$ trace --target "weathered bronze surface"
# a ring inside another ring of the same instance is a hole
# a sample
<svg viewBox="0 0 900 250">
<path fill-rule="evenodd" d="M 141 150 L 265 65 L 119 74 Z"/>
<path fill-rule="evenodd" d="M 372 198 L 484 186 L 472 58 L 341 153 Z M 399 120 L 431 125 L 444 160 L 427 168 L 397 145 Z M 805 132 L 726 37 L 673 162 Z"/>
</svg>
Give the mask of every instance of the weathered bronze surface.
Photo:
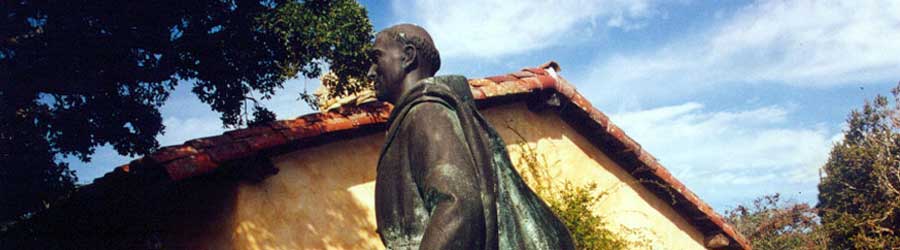
<svg viewBox="0 0 900 250">
<path fill-rule="evenodd" d="M 415 25 L 403 24 L 386 29 L 377 35 L 375 43 L 375 61 L 368 74 L 376 81 L 376 94 L 380 100 L 391 102 L 395 107 L 390 117 L 387 138 L 378 163 L 375 200 L 378 232 L 387 249 L 575 249 L 571 237 L 564 225 L 524 182 L 513 168 L 504 143 L 496 132 L 477 110 L 465 77 L 459 76 L 433 76 L 440 67 L 440 58 L 431 38 L 425 30 Z"/>
</svg>

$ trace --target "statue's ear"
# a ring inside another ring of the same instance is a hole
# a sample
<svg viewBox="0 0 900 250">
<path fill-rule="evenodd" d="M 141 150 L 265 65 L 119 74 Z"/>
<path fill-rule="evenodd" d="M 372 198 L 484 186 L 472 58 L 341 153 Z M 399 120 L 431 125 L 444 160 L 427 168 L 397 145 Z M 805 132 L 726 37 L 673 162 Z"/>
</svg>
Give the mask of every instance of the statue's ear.
<svg viewBox="0 0 900 250">
<path fill-rule="evenodd" d="M 404 57 L 402 63 L 403 69 L 404 69 L 408 72 L 414 70 L 418 66 L 417 57 L 417 52 L 416 47 L 410 44 L 405 44 L 403 48 Z"/>
</svg>

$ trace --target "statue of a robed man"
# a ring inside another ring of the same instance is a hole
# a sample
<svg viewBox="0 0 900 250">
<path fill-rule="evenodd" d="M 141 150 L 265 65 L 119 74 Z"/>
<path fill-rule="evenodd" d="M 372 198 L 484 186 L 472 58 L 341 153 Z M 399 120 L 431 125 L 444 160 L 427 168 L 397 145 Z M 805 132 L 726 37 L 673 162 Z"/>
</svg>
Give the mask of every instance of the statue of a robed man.
<svg viewBox="0 0 900 250">
<path fill-rule="evenodd" d="M 397 250 L 406 249 L 465 250 L 498 249 L 534 250 L 539 249 L 575 249 L 572 239 L 564 225 L 522 180 L 511 164 L 504 142 L 477 110 L 466 79 L 461 76 L 434 76 L 441 64 L 439 55 L 430 36 L 422 27 L 401 23 L 377 34 L 374 49 L 374 63 L 367 74 L 375 81 L 377 99 L 392 103 L 395 107 L 390 116 L 387 137 L 378 162 L 375 199 L 378 232 L 387 249 Z"/>
</svg>

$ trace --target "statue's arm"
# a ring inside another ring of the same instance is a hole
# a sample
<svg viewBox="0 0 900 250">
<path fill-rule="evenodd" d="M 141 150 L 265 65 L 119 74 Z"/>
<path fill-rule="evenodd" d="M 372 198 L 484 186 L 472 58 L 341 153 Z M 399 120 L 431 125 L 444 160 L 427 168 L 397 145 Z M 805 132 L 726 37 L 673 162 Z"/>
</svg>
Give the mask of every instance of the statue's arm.
<svg viewBox="0 0 900 250">
<path fill-rule="evenodd" d="M 426 102 L 413 107 L 409 113 L 411 137 L 412 141 L 408 149 L 412 174 L 430 215 L 430 219 L 419 249 L 482 249 L 484 233 L 484 218 L 481 197 L 473 159 L 460 126 L 460 123 L 453 110 L 439 103 Z"/>
</svg>

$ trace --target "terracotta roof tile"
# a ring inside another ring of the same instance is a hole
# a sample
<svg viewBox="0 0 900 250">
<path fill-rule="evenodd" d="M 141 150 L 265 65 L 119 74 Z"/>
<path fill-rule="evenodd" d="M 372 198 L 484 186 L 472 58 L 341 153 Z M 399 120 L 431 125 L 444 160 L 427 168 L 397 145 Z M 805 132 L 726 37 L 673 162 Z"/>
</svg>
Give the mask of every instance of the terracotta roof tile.
<svg viewBox="0 0 900 250">
<path fill-rule="evenodd" d="M 277 146 L 287 144 L 288 140 L 286 136 L 274 130 L 267 133 L 252 137 L 244 139 L 250 147 L 252 151 L 258 151 Z"/>
<path fill-rule="evenodd" d="M 153 154 L 146 156 L 156 162 L 160 163 L 167 162 L 178 159 L 190 156 L 198 153 L 198 151 L 191 146 L 183 145 L 179 145 L 175 146 L 172 146 L 161 148 Z"/>
<path fill-rule="evenodd" d="M 178 159 L 165 164 L 165 169 L 170 178 L 177 180 L 183 179 L 208 173 L 216 169 L 220 164 L 213 161 L 209 154 L 205 153 L 199 153 L 187 157 Z"/>
<path fill-rule="evenodd" d="M 560 95 L 578 108 L 576 115 L 593 122 L 585 126 L 601 129 L 590 132 L 595 142 L 638 179 L 647 179 L 665 184 L 669 190 L 662 190 L 654 184 L 644 184 L 648 189 L 661 193 L 660 197 L 671 202 L 676 209 L 710 239 L 722 233 L 733 242 L 727 249 L 750 249 L 749 243 L 709 206 L 688 189 L 636 142 L 610 121 L 607 116 L 595 108 L 563 78 L 558 76 L 559 67 L 554 61 L 536 68 L 530 68 L 504 75 L 469 80 L 476 101 L 490 100 L 495 97 L 516 95 L 547 90 Z M 310 114 L 290 120 L 277 121 L 259 126 L 226 132 L 222 135 L 190 140 L 184 144 L 166 147 L 144 157 L 151 160 L 149 165 L 163 168 L 173 182 L 211 172 L 228 162 L 253 156 L 267 150 L 303 142 L 323 135 L 352 130 L 371 125 L 384 125 L 392 107 L 388 104 L 375 102 L 356 107 L 343 107 L 336 112 Z M 120 174 L 131 174 L 130 165 L 122 165 L 113 172 Z M 147 165 L 146 160 L 140 159 L 130 164 Z"/>
<path fill-rule="evenodd" d="M 204 149 L 219 145 L 230 143 L 232 141 L 230 137 L 225 135 L 220 135 L 218 136 L 214 136 L 195 139 L 185 142 L 185 144 L 193 147 L 197 149 Z"/>
<path fill-rule="evenodd" d="M 272 126 L 265 125 L 261 126 L 252 127 L 225 132 L 225 136 L 226 135 L 233 139 L 237 139 L 249 137 L 266 134 L 266 133 L 270 133 L 274 130 L 270 127 Z"/>
<path fill-rule="evenodd" d="M 241 159 L 256 154 L 251 149 L 250 145 L 244 141 L 233 141 L 231 142 L 217 145 L 203 150 L 205 154 L 209 155 L 212 160 L 218 163 L 224 163 L 233 160 Z M 160 165 L 178 164 L 177 163 L 165 162 Z M 186 177 L 195 176 L 189 174 L 181 177 Z M 182 178 L 177 178 L 173 177 L 173 180 L 179 180 Z"/>
</svg>

